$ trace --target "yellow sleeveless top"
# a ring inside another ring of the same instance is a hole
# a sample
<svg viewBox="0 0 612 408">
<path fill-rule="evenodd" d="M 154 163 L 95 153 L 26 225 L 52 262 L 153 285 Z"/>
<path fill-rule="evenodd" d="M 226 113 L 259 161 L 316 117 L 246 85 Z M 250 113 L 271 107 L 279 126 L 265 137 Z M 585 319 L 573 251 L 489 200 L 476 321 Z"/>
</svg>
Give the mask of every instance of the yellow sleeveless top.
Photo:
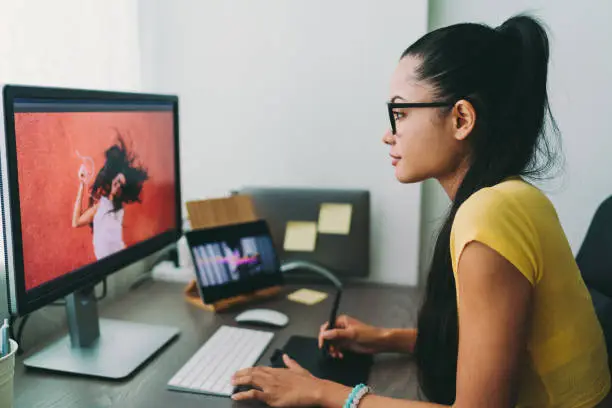
<svg viewBox="0 0 612 408">
<path fill-rule="evenodd" d="M 533 287 L 534 302 L 530 333 L 527 342 L 527 357 L 520 369 L 518 407 L 590 408 L 596 406 L 610 391 L 610 372 L 607 364 L 608 358 L 602 330 L 595 313 L 593 305 L 553 205 L 540 190 L 519 178 L 513 178 L 492 187 L 481 189 L 466 200 L 459 208 L 451 230 L 451 254 L 455 281 L 459 279 L 457 268 L 461 253 L 469 242 L 478 241 L 493 249 L 509 261 L 526 277 Z"/>
</svg>

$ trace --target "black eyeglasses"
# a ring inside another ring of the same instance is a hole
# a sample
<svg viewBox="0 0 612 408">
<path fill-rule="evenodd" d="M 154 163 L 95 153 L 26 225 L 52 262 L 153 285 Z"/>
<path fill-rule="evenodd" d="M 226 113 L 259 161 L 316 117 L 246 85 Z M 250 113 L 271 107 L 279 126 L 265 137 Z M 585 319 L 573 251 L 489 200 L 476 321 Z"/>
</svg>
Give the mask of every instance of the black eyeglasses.
<svg viewBox="0 0 612 408">
<path fill-rule="evenodd" d="M 441 102 L 433 102 L 411 103 L 400 103 L 388 102 L 388 111 L 391 124 L 392 134 L 396 135 L 396 122 L 394 114 L 393 109 L 402 108 L 414 108 L 437 107 L 452 106 L 456 103 L 448 101 Z"/>
</svg>

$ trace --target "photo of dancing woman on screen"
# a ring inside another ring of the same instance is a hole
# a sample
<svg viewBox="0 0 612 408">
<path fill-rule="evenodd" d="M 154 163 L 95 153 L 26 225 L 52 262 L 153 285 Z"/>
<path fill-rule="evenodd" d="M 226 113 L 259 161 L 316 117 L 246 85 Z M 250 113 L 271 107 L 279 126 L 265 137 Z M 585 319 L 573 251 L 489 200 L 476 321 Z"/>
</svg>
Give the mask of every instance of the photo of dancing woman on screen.
<svg viewBox="0 0 612 408">
<path fill-rule="evenodd" d="M 89 176 L 85 167 L 81 166 L 78 172 L 79 186 L 72 219 L 72 227 L 74 228 L 90 225 L 93 233 L 93 245 L 96 259 L 103 258 L 125 248 L 123 237 L 123 227 L 124 205 L 141 201 L 140 196 L 144 182 L 149 178 L 147 170 L 137 160 L 137 155 L 128 149 L 121 135 L 118 134 L 117 142 L 105 151 L 105 162 L 95 178 L 90 190 L 89 205 L 84 211 L 82 205 L 84 191 L 88 183 Z"/>
</svg>

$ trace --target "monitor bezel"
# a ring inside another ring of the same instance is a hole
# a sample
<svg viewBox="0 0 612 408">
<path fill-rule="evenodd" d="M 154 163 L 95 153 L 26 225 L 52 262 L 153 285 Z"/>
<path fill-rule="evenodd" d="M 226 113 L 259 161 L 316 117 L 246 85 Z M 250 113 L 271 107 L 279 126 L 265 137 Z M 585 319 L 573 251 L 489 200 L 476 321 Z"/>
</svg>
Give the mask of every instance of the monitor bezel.
<svg viewBox="0 0 612 408">
<path fill-rule="evenodd" d="M 8 287 L 7 293 L 10 313 L 17 316 L 24 315 L 40 308 L 79 289 L 97 284 L 107 276 L 158 251 L 177 241 L 182 236 L 182 213 L 179 140 L 179 118 L 178 99 L 176 95 L 63 88 L 14 85 L 4 85 L 2 91 L 3 100 L 4 132 L 0 146 L 2 150 L 2 201 L 3 243 L 5 256 L 3 261 L 5 268 Z M 18 172 L 15 129 L 14 100 L 20 98 L 114 102 L 159 102 L 172 104 L 174 132 L 173 139 L 174 144 L 176 209 L 175 219 L 176 227 L 130 247 L 108 257 L 69 272 L 62 276 L 26 291 L 24 271 L 20 203 L 18 184 Z"/>
<path fill-rule="evenodd" d="M 203 229 L 192 230 L 185 233 L 191 258 L 193 262 L 197 284 L 203 303 L 208 304 L 240 295 L 252 293 L 259 290 L 282 285 L 284 280 L 280 266 L 280 262 L 267 224 L 263 219 L 253 221 L 226 225 Z M 247 236 L 257 236 L 259 235 L 265 235 L 269 237 L 274 255 L 274 269 L 273 273 L 266 273 L 247 279 L 241 280 L 219 285 L 208 286 L 204 286 L 201 278 L 193 252 L 193 247 L 209 243 L 221 241 L 227 237 L 236 236 L 246 237 Z"/>
</svg>

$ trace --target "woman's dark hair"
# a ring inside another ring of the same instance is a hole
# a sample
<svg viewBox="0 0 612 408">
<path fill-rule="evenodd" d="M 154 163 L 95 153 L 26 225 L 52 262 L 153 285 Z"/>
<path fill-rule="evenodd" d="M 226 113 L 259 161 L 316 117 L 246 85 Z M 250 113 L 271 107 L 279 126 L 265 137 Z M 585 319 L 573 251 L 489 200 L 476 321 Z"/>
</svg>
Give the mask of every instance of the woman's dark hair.
<svg viewBox="0 0 612 408">
<path fill-rule="evenodd" d="M 129 150 L 121 134 L 117 131 L 117 142 L 105 151 L 105 163 L 98 173 L 91 188 L 91 193 L 89 203 L 90 207 L 102 196 L 106 196 L 110 193 L 113 179 L 120 173 L 124 174 L 126 182 L 119 195 L 113 199 L 113 207 L 115 212 L 121 209 L 124 203 L 140 202 L 140 196 L 144 182 L 148 179 L 148 174 L 147 169 L 137 162 L 137 155 Z"/>
<path fill-rule="evenodd" d="M 455 216 L 462 203 L 479 189 L 495 185 L 512 176 L 539 177 L 555 166 L 557 156 L 553 146 L 545 135 L 546 116 L 553 134 L 558 136 L 558 130 L 549 108 L 547 92 L 547 74 L 549 55 L 549 45 L 546 31 L 536 19 L 521 15 L 510 18 L 497 28 L 471 23 L 453 25 L 430 32 L 409 47 L 402 55 L 418 58 L 420 63 L 416 73 L 418 79 L 433 86 L 435 99 L 454 102 L 462 99 L 471 102 L 476 112 L 475 127 L 467 139 L 470 146 L 470 158 L 469 169 L 457 191 L 447 218 L 440 231 L 435 247 L 422 306 L 419 313 L 415 357 L 418 368 L 421 390 L 431 402 L 452 405 L 455 401 L 458 348 L 458 323 L 456 289 L 452 268 L 450 250 L 450 233 Z M 442 115 L 450 112 L 450 108 L 443 108 Z"/>
</svg>

